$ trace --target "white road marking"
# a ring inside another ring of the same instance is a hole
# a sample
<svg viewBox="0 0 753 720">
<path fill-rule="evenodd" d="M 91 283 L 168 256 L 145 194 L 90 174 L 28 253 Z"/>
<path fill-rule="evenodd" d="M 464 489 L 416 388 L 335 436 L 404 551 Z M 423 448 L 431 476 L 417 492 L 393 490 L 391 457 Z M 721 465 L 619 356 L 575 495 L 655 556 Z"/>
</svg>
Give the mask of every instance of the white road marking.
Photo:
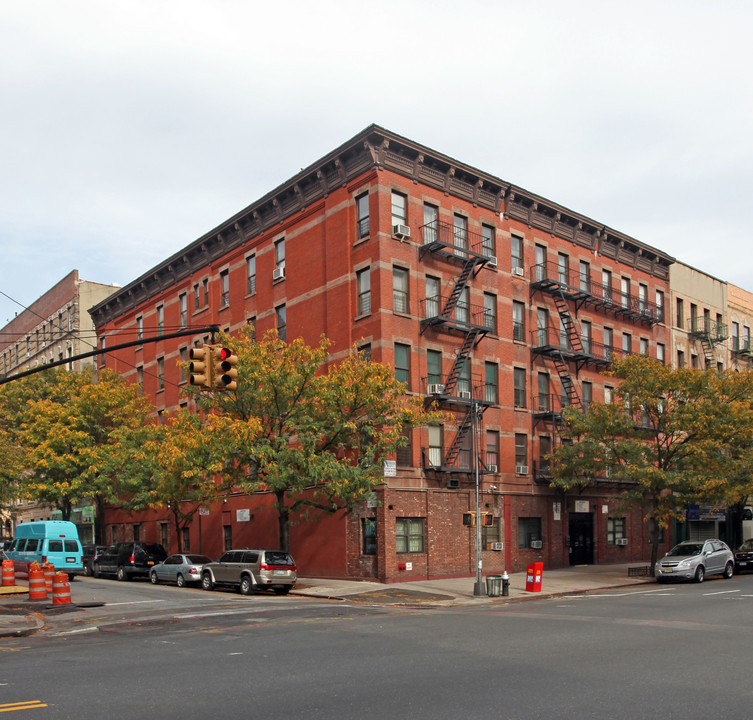
<svg viewBox="0 0 753 720">
<path fill-rule="evenodd" d="M 144 600 L 142 601 L 132 601 L 116 603 L 104 603 L 109 607 L 124 605 L 146 604 L 153 603 L 159 603 L 166 602 L 163 600 Z"/>
<path fill-rule="evenodd" d="M 720 591 L 709 593 L 705 593 L 702 595 L 707 596 L 726 594 L 735 593 L 741 592 L 738 590 L 729 590 L 727 591 Z"/>
</svg>

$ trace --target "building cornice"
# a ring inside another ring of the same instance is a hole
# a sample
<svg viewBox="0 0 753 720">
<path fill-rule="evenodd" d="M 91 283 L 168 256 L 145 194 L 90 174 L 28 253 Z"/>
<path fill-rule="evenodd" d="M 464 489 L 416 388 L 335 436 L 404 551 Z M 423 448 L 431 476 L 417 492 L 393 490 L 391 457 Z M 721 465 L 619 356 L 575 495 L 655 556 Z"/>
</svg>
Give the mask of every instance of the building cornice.
<svg viewBox="0 0 753 720">
<path fill-rule="evenodd" d="M 665 278 L 673 258 L 633 238 L 507 182 L 409 140 L 376 125 L 371 125 L 348 141 L 216 227 L 89 310 L 97 327 L 132 309 L 204 268 L 213 261 L 284 222 L 373 168 L 389 170 L 496 213 L 504 212 L 510 218 Z"/>
</svg>

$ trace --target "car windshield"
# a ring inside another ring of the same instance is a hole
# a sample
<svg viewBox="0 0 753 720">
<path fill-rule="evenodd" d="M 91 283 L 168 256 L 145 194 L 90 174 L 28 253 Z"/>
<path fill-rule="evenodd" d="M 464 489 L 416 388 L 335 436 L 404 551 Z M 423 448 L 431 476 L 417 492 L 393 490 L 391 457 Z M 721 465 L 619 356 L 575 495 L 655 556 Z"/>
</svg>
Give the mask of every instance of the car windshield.
<svg viewBox="0 0 753 720">
<path fill-rule="evenodd" d="M 212 562 L 210 558 L 206 556 L 200 555 L 188 555 L 187 558 L 190 563 L 197 564 L 204 564 Z"/>
<path fill-rule="evenodd" d="M 691 543 L 689 544 L 683 544 L 675 546 L 668 554 L 670 556 L 692 556 L 700 554 L 703 547 L 703 543 Z"/>
<path fill-rule="evenodd" d="M 746 552 L 753 551 L 753 539 L 749 539 L 744 542 L 738 549 L 740 551 Z"/>
</svg>

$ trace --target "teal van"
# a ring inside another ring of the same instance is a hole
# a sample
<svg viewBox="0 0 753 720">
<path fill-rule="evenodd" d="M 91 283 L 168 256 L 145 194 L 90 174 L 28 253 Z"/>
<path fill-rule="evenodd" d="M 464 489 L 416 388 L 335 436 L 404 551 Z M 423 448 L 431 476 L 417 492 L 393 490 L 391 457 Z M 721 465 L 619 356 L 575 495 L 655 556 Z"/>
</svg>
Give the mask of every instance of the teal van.
<svg viewBox="0 0 753 720">
<path fill-rule="evenodd" d="M 35 561 L 41 564 L 49 562 L 58 570 L 72 576 L 83 574 L 82 550 L 76 525 L 67 521 L 51 520 L 22 523 L 16 526 L 14 539 L 10 547 L 5 553 L 7 558 L 19 563 L 30 563 Z"/>
</svg>

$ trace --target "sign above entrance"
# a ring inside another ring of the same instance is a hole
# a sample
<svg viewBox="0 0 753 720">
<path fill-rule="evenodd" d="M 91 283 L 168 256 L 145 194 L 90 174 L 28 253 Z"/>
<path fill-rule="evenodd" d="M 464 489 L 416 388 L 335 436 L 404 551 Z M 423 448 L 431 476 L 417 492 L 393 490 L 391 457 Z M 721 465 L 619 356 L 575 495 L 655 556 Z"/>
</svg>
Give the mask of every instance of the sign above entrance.
<svg viewBox="0 0 753 720">
<path fill-rule="evenodd" d="M 589 501 L 585 500 L 575 500 L 575 513 L 587 513 L 590 511 L 589 506 Z"/>
</svg>

